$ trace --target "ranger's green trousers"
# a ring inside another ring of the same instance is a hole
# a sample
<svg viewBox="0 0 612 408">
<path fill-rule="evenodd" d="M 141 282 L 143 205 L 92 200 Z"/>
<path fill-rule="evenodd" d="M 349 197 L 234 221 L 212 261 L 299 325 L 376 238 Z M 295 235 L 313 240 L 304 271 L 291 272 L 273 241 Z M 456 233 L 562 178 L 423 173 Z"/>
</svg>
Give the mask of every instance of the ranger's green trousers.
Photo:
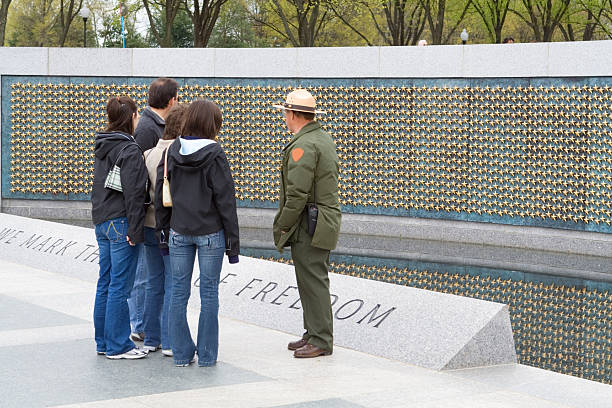
<svg viewBox="0 0 612 408">
<path fill-rule="evenodd" d="M 295 268 L 297 284 L 303 310 L 303 316 L 305 332 L 303 338 L 307 339 L 310 344 L 329 351 L 333 351 L 333 323 L 328 276 L 330 251 L 311 246 L 312 237 L 308 234 L 306 224 L 302 222 L 291 245 L 291 253 Z"/>
</svg>

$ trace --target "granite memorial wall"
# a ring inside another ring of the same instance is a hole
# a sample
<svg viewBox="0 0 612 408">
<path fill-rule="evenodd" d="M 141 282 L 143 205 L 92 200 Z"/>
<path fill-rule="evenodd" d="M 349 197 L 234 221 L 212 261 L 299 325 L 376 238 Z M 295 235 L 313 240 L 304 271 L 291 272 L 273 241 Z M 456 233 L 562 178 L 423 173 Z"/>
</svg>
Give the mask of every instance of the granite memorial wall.
<svg viewBox="0 0 612 408">
<path fill-rule="evenodd" d="M 275 50 L 175 50 L 171 59 L 161 50 L 109 50 L 110 59 L 117 62 L 104 70 L 88 61 L 89 50 L 24 49 L 22 62 L 5 69 L 0 58 L 2 109 L 2 198 L 86 202 L 90 190 L 94 131 L 105 126 L 104 108 L 107 97 L 127 93 L 144 109 L 148 84 L 155 75 L 173 76 L 182 85 L 179 94 L 184 103 L 203 96 L 216 101 L 224 112 L 224 126 L 219 139 L 232 165 L 240 208 L 275 209 L 281 148 L 288 138 L 280 113 L 270 107 L 296 86 L 310 88 L 327 114 L 319 119 L 335 138 L 341 163 L 340 193 L 343 213 L 436 219 L 602 233 L 612 233 L 612 79 L 610 46 L 604 42 L 573 44 L 527 44 L 509 48 L 490 46 L 456 47 Z M 357 256 L 333 253 L 333 270 L 337 273 L 508 304 L 519 362 L 612 384 L 612 283 L 460 265 Z M 246 248 L 245 254 L 288 263 L 287 258 L 265 249 Z"/>
</svg>

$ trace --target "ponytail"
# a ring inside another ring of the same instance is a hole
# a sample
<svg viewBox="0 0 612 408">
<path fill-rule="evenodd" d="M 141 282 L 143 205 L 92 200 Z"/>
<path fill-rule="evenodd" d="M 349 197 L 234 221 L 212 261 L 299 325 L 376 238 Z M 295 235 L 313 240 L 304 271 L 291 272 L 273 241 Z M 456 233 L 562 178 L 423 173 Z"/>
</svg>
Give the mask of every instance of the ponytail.
<svg viewBox="0 0 612 408">
<path fill-rule="evenodd" d="M 133 115 L 138 111 L 136 104 L 130 97 L 124 96 L 113 97 L 108 100 L 106 109 L 108 118 L 108 125 L 106 131 L 120 131 L 131 135 L 134 133 L 133 124 Z"/>
</svg>

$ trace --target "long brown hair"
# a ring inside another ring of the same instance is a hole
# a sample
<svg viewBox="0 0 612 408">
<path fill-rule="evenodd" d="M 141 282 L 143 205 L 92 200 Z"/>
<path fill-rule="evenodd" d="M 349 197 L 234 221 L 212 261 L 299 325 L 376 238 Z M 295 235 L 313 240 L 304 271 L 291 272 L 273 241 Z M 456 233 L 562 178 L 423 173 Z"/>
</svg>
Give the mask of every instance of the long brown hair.
<svg viewBox="0 0 612 408">
<path fill-rule="evenodd" d="M 188 109 L 188 105 L 183 103 L 175 105 L 171 108 L 165 120 L 165 126 L 163 134 L 161 139 L 167 140 L 171 140 L 176 138 L 180 136 L 185 120 L 186 113 Z"/>
<path fill-rule="evenodd" d="M 110 132 L 115 131 L 123 132 L 132 135 L 134 131 L 133 126 L 133 116 L 138 110 L 137 106 L 131 98 L 127 96 L 122 96 L 118 97 L 113 97 L 108 100 L 106 109 L 108 118 L 108 125 L 106 131 Z"/>
<path fill-rule="evenodd" d="M 215 139 L 221 128 L 222 122 L 222 113 L 216 104 L 209 100 L 200 100 L 202 99 L 192 102 L 187 111 L 182 133 L 183 136 L 192 136 L 204 139 Z"/>
</svg>

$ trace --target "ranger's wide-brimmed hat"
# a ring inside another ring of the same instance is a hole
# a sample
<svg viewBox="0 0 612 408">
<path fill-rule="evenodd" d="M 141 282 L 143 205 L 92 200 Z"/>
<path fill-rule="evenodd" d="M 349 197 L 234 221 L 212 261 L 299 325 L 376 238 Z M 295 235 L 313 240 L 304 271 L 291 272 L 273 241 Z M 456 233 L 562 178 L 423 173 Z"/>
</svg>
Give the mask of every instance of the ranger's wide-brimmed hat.
<svg viewBox="0 0 612 408">
<path fill-rule="evenodd" d="M 304 89 L 296 89 L 288 94 L 284 103 L 280 105 L 273 105 L 273 107 L 280 109 L 287 110 L 311 113 L 320 114 L 326 113 L 325 111 L 315 110 L 316 103 L 314 98 L 311 93 Z"/>
</svg>

